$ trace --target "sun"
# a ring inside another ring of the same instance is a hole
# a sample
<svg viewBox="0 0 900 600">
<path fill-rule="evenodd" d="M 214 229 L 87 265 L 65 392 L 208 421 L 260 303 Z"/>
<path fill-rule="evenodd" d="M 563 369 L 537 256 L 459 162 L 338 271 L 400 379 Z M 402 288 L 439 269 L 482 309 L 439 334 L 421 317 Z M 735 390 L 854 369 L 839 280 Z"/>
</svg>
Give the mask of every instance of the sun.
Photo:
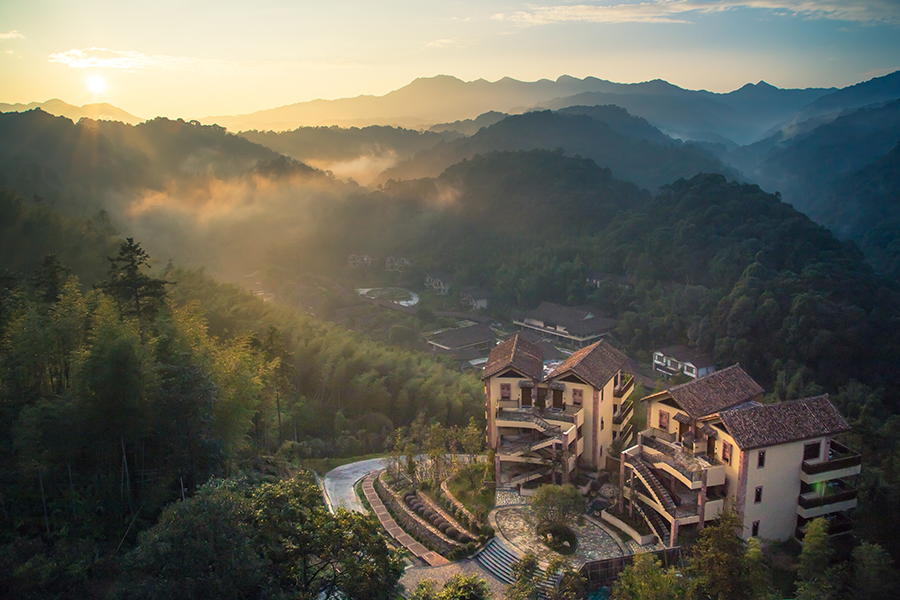
<svg viewBox="0 0 900 600">
<path fill-rule="evenodd" d="M 99 75 L 94 75 L 89 78 L 87 83 L 90 90 L 95 94 L 99 94 L 105 91 L 106 87 L 106 81 Z"/>
</svg>

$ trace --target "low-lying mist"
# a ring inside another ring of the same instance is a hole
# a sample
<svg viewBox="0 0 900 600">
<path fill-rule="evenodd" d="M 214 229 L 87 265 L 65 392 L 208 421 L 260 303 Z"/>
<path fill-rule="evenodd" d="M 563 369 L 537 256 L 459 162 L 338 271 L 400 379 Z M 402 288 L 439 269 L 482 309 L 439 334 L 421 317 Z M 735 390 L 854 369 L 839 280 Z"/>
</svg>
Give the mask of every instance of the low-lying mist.
<svg viewBox="0 0 900 600">
<path fill-rule="evenodd" d="M 298 259 L 312 266 L 331 262 L 329 248 L 321 244 L 306 243 L 314 238 L 320 241 L 329 239 L 329 232 L 322 227 L 328 213 L 361 191 L 359 187 L 315 171 L 279 173 L 263 172 L 257 169 L 237 177 L 221 178 L 212 175 L 170 180 L 162 189 L 144 189 L 128 194 L 118 194 L 110 204 L 112 218 L 123 231 L 139 240 L 158 263 L 170 260 L 189 267 L 205 267 L 221 278 L 238 282 L 247 274 L 279 260 L 278 251 L 291 247 Z"/>
</svg>

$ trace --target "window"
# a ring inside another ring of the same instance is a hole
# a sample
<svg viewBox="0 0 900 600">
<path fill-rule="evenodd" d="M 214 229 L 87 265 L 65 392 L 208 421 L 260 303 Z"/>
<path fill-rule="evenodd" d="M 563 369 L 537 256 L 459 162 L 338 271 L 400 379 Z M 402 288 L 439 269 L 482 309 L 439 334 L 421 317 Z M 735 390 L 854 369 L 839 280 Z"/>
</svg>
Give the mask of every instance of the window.
<svg viewBox="0 0 900 600">
<path fill-rule="evenodd" d="M 759 532 L 760 522 L 758 519 L 757 521 L 753 521 L 751 530 L 752 529 L 751 533 L 752 537 L 757 537 L 759 536 Z"/>
<path fill-rule="evenodd" d="M 604 419 L 605 418 L 601 417 L 600 422 L 600 429 L 601 431 L 604 429 L 605 425 Z"/>
<path fill-rule="evenodd" d="M 660 430 L 668 431 L 669 423 L 669 412 L 661 410 L 659 412 L 658 425 Z"/>
<path fill-rule="evenodd" d="M 501 386 L 501 400 L 509 400 L 511 397 L 511 383 L 501 383 L 500 388 Z"/>
<path fill-rule="evenodd" d="M 583 402 L 583 390 L 580 388 L 573 388 L 572 393 L 573 404 L 576 406 L 582 406 Z"/>
<path fill-rule="evenodd" d="M 766 452 L 765 450 L 759 450 L 758 453 L 758 459 L 757 463 L 758 468 L 764 468 L 765 464 Z"/>
<path fill-rule="evenodd" d="M 821 450 L 821 441 L 805 444 L 804 451 L 803 460 L 815 460 L 820 458 Z"/>
<path fill-rule="evenodd" d="M 724 442 L 723 440 L 722 457 L 724 462 L 730 465 L 731 464 L 732 446 L 729 442 Z"/>
<path fill-rule="evenodd" d="M 755 488 L 754 504 L 759 504 L 762 502 L 763 486 L 760 486 Z"/>
</svg>

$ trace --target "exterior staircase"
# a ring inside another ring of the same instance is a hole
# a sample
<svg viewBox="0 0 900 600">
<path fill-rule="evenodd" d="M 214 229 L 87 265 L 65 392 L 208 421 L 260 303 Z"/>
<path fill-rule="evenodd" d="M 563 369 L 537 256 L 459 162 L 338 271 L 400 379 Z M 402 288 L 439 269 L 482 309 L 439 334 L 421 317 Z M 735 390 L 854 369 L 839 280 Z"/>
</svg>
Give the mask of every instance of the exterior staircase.
<svg viewBox="0 0 900 600">
<path fill-rule="evenodd" d="M 506 585 L 512 584 L 515 580 L 512 571 L 512 565 L 518 560 L 518 556 L 509 550 L 495 537 L 490 540 L 485 546 L 474 558 L 482 567 Z M 541 592 L 542 597 L 548 597 L 554 589 L 554 582 L 545 578 L 543 570 L 538 570 L 542 580 L 538 586 Z"/>
<path fill-rule="evenodd" d="M 670 531 L 662 517 L 656 511 L 640 502 L 641 501 L 633 500 L 636 510 L 650 527 L 657 537 L 660 542 L 667 546 L 670 546 Z"/>
<path fill-rule="evenodd" d="M 659 481 L 649 468 L 639 459 L 626 455 L 626 463 L 634 469 L 637 477 L 641 480 L 655 500 L 660 505 L 673 516 L 675 513 L 675 504 L 670 494 Z"/>
<path fill-rule="evenodd" d="M 502 448 L 504 455 L 511 456 L 519 456 L 525 453 L 537 450 L 545 447 L 555 442 L 561 441 L 561 437 L 557 436 L 552 436 L 512 445 L 508 448 Z"/>
<path fill-rule="evenodd" d="M 508 485 L 515 487 L 516 484 L 523 484 L 529 481 L 540 478 L 550 473 L 553 469 L 539 469 L 537 470 L 528 472 L 517 476 L 510 479 Z"/>
</svg>

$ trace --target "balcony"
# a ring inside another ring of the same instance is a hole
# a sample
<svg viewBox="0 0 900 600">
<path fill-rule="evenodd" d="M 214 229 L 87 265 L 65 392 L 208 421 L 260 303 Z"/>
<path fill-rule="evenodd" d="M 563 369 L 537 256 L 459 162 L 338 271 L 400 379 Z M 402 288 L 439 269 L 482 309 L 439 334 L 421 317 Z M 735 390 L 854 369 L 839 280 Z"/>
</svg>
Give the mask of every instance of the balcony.
<svg viewBox="0 0 900 600">
<path fill-rule="evenodd" d="M 614 387 L 614 397 L 619 398 L 623 398 L 628 396 L 633 391 L 635 379 L 633 375 L 627 374 L 623 374 L 620 378 L 619 384 Z"/>
<path fill-rule="evenodd" d="M 641 459 L 657 468 L 665 471 L 675 477 L 690 489 L 695 490 L 702 488 L 703 472 L 707 474 L 707 488 L 724 484 L 725 480 L 725 466 L 714 457 L 703 455 L 693 455 L 685 451 L 683 447 L 679 444 L 656 437 L 653 430 L 649 429 L 640 433 L 642 444 Z"/>
<path fill-rule="evenodd" d="M 834 480 L 830 482 L 814 484 L 813 489 L 800 495 L 798 499 L 798 514 L 802 517 L 808 519 L 832 513 L 848 510 L 856 507 L 858 492 L 857 488 L 844 480 Z"/>
<path fill-rule="evenodd" d="M 861 471 L 861 456 L 844 445 L 832 440 L 828 458 L 821 462 L 809 462 L 805 460 L 802 464 L 801 481 L 808 484 L 813 484 L 854 475 L 858 475 Z"/>
<path fill-rule="evenodd" d="M 550 422 L 573 424 L 577 427 L 582 425 L 584 421 L 584 410 L 582 406 L 566 405 L 564 408 L 551 408 L 541 409 L 536 407 L 514 408 L 503 408 L 499 410 L 496 417 L 498 426 L 516 427 L 518 423 L 530 423 L 540 425 L 539 420 Z M 508 425 L 502 422 L 509 422 Z"/>
<path fill-rule="evenodd" d="M 620 408 L 616 413 L 613 418 L 613 425 L 621 425 L 625 420 L 629 419 L 631 414 L 633 413 L 634 403 L 633 401 L 627 401 L 618 407 Z"/>
<path fill-rule="evenodd" d="M 828 524 L 828 536 L 835 536 L 852 531 L 853 522 L 850 516 L 843 513 L 837 513 L 826 517 Z M 795 537 L 802 541 L 806 534 L 808 523 L 804 523 L 795 529 Z"/>
</svg>

